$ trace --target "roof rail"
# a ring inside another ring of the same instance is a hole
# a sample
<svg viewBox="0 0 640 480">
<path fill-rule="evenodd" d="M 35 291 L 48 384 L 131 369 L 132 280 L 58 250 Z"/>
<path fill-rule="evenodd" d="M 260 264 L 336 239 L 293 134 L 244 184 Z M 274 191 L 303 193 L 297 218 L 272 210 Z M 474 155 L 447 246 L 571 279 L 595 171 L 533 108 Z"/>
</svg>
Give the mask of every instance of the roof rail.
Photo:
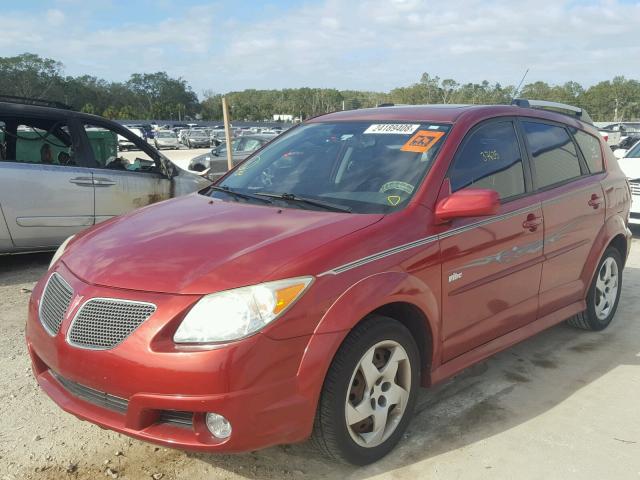
<svg viewBox="0 0 640 480">
<path fill-rule="evenodd" d="M 584 109 L 570 105 L 561 103 L 541 100 L 534 100 L 518 98 L 512 100 L 511 104 L 524 108 L 530 108 L 555 111 L 555 112 L 575 117 L 589 124 L 594 124 L 588 113 Z"/>
<path fill-rule="evenodd" d="M 63 103 L 55 101 L 51 101 L 43 99 L 6 95 L 0 95 L 0 102 L 4 102 L 18 104 L 37 106 L 49 107 L 69 110 L 73 110 L 73 107 Z"/>
</svg>

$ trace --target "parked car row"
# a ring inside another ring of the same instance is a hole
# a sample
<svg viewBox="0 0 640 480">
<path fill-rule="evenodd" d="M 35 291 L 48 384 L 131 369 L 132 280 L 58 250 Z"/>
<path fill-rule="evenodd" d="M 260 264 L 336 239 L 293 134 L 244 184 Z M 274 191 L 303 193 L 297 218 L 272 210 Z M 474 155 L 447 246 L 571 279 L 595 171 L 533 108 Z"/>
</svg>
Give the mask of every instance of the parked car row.
<svg viewBox="0 0 640 480">
<path fill-rule="evenodd" d="M 600 134 L 613 151 L 620 148 L 628 148 L 635 142 L 634 138 L 640 137 L 640 122 L 619 122 L 615 123 L 597 122 L 596 124 L 598 127 Z"/>
<path fill-rule="evenodd" d="M 205 173 L 210 180 L 216 180 L 226 173 L 228 169 L 227 151 L 226 142 L 215 147 L 208 153 L 200 155 L 192 159 L 188 166 L 189 170 Z M 273 139 L 273 136 L 255 135 L 247 135 L 233 139 L 232 144 L 232 161 L 234 166 L 241 162 L 254 152 Z"/>
</svg>

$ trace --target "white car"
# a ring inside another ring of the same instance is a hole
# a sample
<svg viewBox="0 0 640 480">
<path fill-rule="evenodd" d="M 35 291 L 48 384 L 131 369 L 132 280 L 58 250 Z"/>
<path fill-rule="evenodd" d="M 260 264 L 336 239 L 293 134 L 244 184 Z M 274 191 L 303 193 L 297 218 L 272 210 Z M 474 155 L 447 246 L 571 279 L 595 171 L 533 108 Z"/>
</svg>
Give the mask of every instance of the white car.
<svg viewBox="0 0 640 480">
<path fill-rule="evenodd" d="M 121 135 L 118 135 L 118 146 L 120 151 L 135 149 L 136 147 L 132 141 Z M 144 140 L 144 134 L 142 130 L 138 128 L 134 127 L 128 128 L 130 127 L 125 127 L 134 134 Z"/>
<path fill-rule="evenodd" d="M 614 155 L 618 158 L 619 166 L 626 175 L 630 185 L 633 200 L 631 208 L 630 219 L 630 223 L 636 224 L 640 224 L 640 140 L 628 150 L 620 149 L 614 151 Z"/>
</svg>

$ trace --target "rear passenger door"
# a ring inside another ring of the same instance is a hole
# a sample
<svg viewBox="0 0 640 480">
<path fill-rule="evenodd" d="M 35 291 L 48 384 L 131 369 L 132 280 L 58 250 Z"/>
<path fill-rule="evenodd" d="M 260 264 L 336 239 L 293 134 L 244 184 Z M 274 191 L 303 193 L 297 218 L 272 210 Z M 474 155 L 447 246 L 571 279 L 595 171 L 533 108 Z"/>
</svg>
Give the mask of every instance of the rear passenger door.
<svg viewBox="0 0 640 480">
<path fill-rule="evenodd" d="M 600 183 L 602 164 L 596 161 L 592 167 L 595 171 L 591 172 L 568 127 L 564 125 L 535 119 L 522 118 L 520 123 L 529 154 L 534 188 L 541 193 L 543 215 L 545 220 L 544 261 L 540 286 L 540 299 L 539 318 L 582 299 L 586 286 L 580 276 L 595 239 L 603 225 L 605 214 L 604 193 Z"/>
<path fill-rule="evenodd" d="M 502 202 L 498 214 L 488 217 L 465 218 L 452 221 L 448 230 L 441 234 L 440 246 L 442 254 L 442 276 L 443 360 L 447 361 L 535 320 L 538 306 L 538 289 L 542 266 L 543 217 L 540 203 L 530 196 L 531 184 L 524 148 L 516 133 L 515 119 L 498 119 L 481 124 L 467 135 L 455 157 L 448 174 L 452 192 L 468 188 L 492 189 L 499 193 Z"/>
<path fill-rule="evenodd" d="M 16 248 L 35 249 L 56 247 L 67 237 L 94 224 L 94 193 L 91 172 L 87 167 L 79 145 L 78 127 L 71 115 L 49 114 L 41 116 L 4 116 L 0 118 L 2 126 L 2 154 L 0 158 L 0 204 L 13 244 Z"/>
</svg>

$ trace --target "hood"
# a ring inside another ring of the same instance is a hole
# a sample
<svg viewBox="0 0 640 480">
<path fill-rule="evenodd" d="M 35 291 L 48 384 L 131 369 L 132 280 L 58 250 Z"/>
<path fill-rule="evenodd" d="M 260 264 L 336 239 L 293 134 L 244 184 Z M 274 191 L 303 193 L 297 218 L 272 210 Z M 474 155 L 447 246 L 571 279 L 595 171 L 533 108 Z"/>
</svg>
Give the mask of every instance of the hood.
<svg viewBox="0 0 640 480">
<path fill-rule="evenodd" d="M 283 265 L 292 262 L 319 247 L 379 221 L 383 215 L 361 215 L 264 206 L 212 199 L 198 194 L 194 194 L 149 206 L 98 225 L 71 243 L 61 259 L 72 272 L 86 282 L 111 287 L 158 292 L 190 294 L 204 294 L 270 280 L 269 275 Z M 317 271 L 297 271 L 295 276 L 317 274 L 326 265 L 317 265 Z"/>
<path fill-rule="evenodd" d="M 628 178 L 632 180 L 640 179 L 640 158 L 626 157 L 618 160 L 618 164 L 621 169 L 626 176 Z"/>
</svg>

